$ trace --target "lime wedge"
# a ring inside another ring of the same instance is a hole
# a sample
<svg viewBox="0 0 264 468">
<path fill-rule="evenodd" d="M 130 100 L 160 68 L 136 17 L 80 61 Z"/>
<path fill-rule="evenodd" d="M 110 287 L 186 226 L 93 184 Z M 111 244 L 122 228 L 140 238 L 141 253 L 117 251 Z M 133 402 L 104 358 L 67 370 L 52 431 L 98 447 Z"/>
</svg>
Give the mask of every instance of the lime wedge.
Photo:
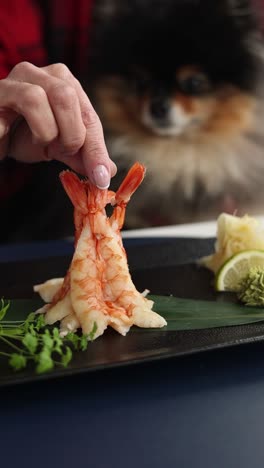
<svg viewBox="0 0 264 468">
<path fill-rule="evenodd" d="M 216 276 L 215 287 L 217 291 L 238 291 L 240 282 L 249 272 L 252 267 L 264 267 L 264 250 L 244 250 L 234 255 L 223 264 Z"/>
</svg>

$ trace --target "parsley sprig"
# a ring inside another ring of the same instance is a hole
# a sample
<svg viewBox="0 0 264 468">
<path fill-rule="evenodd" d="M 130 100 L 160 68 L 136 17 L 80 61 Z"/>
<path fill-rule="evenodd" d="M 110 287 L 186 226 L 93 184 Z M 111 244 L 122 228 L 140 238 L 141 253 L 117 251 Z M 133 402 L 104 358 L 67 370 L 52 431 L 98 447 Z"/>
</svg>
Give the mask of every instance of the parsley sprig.
<svg viewBox="0 0 264 468">
<path fill-rule="evenodd" d="M 95 322 L 93 329 L 89 335 L 70 333 L 64 338 L 60 336 L 59 330 L 56 326 L 47 328 L 43 314 L 38 315 L 31 313 L 27 316 L 26 320 L 20 321 L 5 320 L 11 303 L 5 303 L 1 298 L 0 305 L 0 340 L 4 345 L 4 351 L 0 351 L 0 356 L 6 357 L 11 367 L 16 371 L 21 370 L 32 362 L 38 375 L 51 370 L 56 366 L 67 367 L 73 356 L 73 351 L 86 351 L 88 342 L 93 340 L 97 327 Z"/>
</svg>

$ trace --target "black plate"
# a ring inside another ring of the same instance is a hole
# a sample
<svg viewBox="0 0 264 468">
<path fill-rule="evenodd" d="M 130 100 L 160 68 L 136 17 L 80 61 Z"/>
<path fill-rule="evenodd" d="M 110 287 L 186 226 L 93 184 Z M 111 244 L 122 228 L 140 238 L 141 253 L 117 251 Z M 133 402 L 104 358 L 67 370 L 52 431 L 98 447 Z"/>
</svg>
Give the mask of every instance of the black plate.
<svg viewBox="0 0 264 468">
<path fill-rule="evenodd" d="M 256 341 L 264 340 L 264 326 L 263 321 L 255 324 L 218 328 L 207 330 L 168 332 L 170 331 L 132 331 L 124 338 L 111 329 L 107 330 L 103 337 L 90 344 L 86 352 L 76 353 L 73 360 L 67 369 L 56 369 L 48 374 L 37 376 L 31 368 L 15 374 L 4 362 L 0 360 L 0 385 L 13 384 L 40 379 L 44 379 L 143 362 L 183 355 Z M 172 294 L 180 297 L 213 300 L 215 295 L 211 286 L 212 276 L 207 270 L 198 268 L 194 262 L 198 258 L 211 252 L 214 240 L 181 239 L 165 240 L 165 241 L 126 243 L 130 268 L 133 279 L 139 290 L 147 288 L 154 294 Z M 65 273 L 71 257 L 60 256 L 36 259 L 32 260 L 0 264 L 1 271 L 5 273 L 1 279 L 0 296 L 12 298 L 33 298 L 32 285 L 52 277 L 61 276 Z"/>
</svg>

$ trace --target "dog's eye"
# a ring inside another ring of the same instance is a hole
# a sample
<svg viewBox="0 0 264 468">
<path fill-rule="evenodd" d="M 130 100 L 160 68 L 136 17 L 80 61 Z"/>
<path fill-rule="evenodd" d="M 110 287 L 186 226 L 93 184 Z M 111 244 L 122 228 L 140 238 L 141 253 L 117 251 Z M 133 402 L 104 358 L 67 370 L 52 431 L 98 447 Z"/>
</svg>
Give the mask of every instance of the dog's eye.
<svg viewBox="0 0 264 468">
<path fill-rule="evenodd" d="M 178 78 L 178 85 L 181 91 L 186 94 L 193 95 L 197 95 L 206 94 L 210 89 L 210 83 L 208 78 L 202 73 L 198 73 L 184 77 Z"/>
</svg>

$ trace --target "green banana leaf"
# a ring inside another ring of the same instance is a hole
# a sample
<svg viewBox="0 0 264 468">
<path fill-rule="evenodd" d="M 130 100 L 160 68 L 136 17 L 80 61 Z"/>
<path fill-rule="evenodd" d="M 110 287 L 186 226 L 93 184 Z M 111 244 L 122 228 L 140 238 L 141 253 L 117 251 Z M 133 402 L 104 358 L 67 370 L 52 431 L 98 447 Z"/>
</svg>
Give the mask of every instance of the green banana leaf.
<svg viewBox="0 0 264 468">
<path fill-rule="evenodd" d="M 238 303 L 224 301 L 212 301 L 185 299 L 168 296 L 152 296 L 147 296 L 154 301 L 153 309 L 167 320 L 168 325 L 160 330 L 162 332 L 167 331 L 171 331 L 204 329 L 230 326 L 248 324 L 261 321 L 264 321 L 264 308 L 251 307 L 247 307 Z M 33 312 L 43 304 L 39 299 L 35 300 L 11 300 L 10 308 L 8 312 L 8 320 L 16 321 L 25 319 L 29 313 Z M 140 329 L 134 326 L 132 332 L 146 332 L 147 329 Z M 150 333 L 154 329 L 148 329 Z"/>
<path fill-rule="evenodd" d="M 187 330 L 204 329 L 248 324 L 264 320 L 264 308 L 248 307 L 238 303 L 223 301 L 216 301 L 198 300 L 178 298 L 171 296 L 167 297 L 163 296 L 148 296 L 154 301 L 154 305 L 153 309 L 165 318 L 168 324 L 163 330 L 175 331 L 178 330 Z"/>
</svg>

